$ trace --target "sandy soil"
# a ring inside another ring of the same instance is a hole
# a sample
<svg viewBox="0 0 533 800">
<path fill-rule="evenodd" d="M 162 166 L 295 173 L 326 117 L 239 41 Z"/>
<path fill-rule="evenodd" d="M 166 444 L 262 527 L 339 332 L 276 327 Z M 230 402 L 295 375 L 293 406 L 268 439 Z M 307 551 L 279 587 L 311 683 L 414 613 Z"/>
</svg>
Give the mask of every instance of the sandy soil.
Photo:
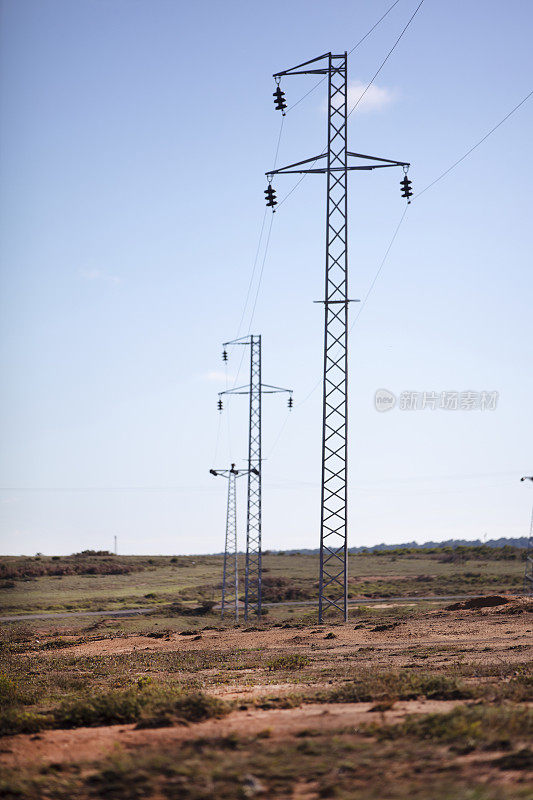
<svg viewBox="0 0 533 800">
<path fill-rule="evenodd" d="M 316 625 L 258 630 L 242 628 L 222 631 L 203 631 L 199 637 L 170 634 L 163 638 L 133 635 L 126 637 L 93 640 L 49 653 L 53 655 L 62 652 L 72 655 L 107 655 L 136 651 L 205 651 L 226 652 L 238 649 L 260 651 L 267 663 L 276 653 L 303 653 L 317 656 L 321 667 L 352 661 L 365 666 L 435 668 L 464 654 L 468 662 L 488 664 L 523 663 L 533 656 L 533 619 L 528 601 L 517 600 L 503 605 L 470 609 L 431 611 L 407 620 L 393 620 L 379 624 L 365 617 L 340 625 Z M 372 711 L 373 703 L 310 704 L 290 709 L 245 709 L 234 711 L 223 719 L 165 728 L 138 730 L 132 725 L 126 725 L 46 731 L 40 734 L 6 737 L 0 740 L 0 763 L 8 767 L 80 761 L 88 762 L 107 756 L 118 746 L 130 751 L 162 747 L 198 738 L 219 738 L 234 734 L 244 737 L 262 734 L 274 739 L 282 739 L 306 730 L 355 730 L 364 722 L 395 722 L 410 714 L 448 711 L 463 701 L 429 701 L 419 700 L 397 702 L 388 712 Z M 208 690 L 228 700 L 246 701 L 264 694 L 282 696 L 303 688 L 300 683 L 274 682 L 277 675 L 261 670 L 242 670 L 238 678 L 242 683 L 222 684 Z M 316 796 L 310 783 L 296 786 L 294 797 L 302 800 Z M 498 754 L 484 755 L 489 761 Z M 326 685 L 316 682 L 314 688 Z"/>
<path fill-rule="evenodd" d="M 37 735 L 19 735 L 2 739 L 0 746 L 0 764 L 12 767 L 34 763 L 55 763 L 79 761 L 82 752 L 84 761 L 90 761 L 108 755 L 117 744 L 129 750 L 147 747 L 157 747 L 177 742 L 201 738 L 221 738 L 233 733 L 246 737 L 268 731 L 271 738 L 286 738 L 304 730 L 334 730 L 342 728 L 355 729 L 362 723 L 379 721 L 396 722 L 409 713 L 447 712 L 461 701 L 416 701 L 398 701 L 391 710 L 384 712 L 371 712 L 374 703 L 312 704 L 292 709 L 280 709 L 236 711 L 222 719 L 211 719 L 196 724 L 154 729 L 135 730 L 135 725 L 125 725 L 45 731 Z"/>
<path fill-rule="evenodd" d="M 265 653 L 265 662 L 271 657 L 269 651 L 282 649 L 287 652 L 327 651 L 332 657 L 343 654 L 357 654 L 361 648 L 369 662 L 385 657 L 395 663 L 409 656 L 409 651 L 419 647 L 435 648 L 437 652 L 429 655 L 429 662 L 436 656 L 440 662 L 447 646 L 454 648 L 463 647 L 465 652 L 483 650 L 484 663 L 496 662 L 504 651 L 506 660 L 524 660 L 524 650 L 531 648 L 533 657 L 533 618 L 529 612 L 517 613 L 518 606 L 502 607 L 452 611 L 432 611 L 422 617 L 389 623 L 383 631 L 381 626 L 363 618 L 341 625 L 307 626 L 299 628 L 273 628 L 262 630 L 239 629 L 223 631 L 202 631 L 200 638 L 175 634 L 160 639 L 135 635 L 127 637 L 92 640 L 54 653 L 68 652 L 73 655 L 102 655 L 126 653 L 136 650 L 155 651 L 193 651 L 197 650 L 224 651 L 239 649 L 258 649 Z M 334 638 L 324 638 L 332 633 Z"/>
</svg>

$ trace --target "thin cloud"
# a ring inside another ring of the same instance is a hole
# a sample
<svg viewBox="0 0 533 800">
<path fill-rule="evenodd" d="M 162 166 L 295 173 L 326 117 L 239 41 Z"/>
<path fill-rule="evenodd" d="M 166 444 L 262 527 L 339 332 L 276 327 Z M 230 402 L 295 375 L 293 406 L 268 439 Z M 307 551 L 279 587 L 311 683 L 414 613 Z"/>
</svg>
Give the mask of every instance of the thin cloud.
<svg viewBox="0 0 533 800">
<path fill-rule="evenodd" d="M 121 280 L 118 276 L 107 273 L 100 270 L 94 269 L 83 269 L 79 271 L 79 274 L 83 279 L 91 281 L 100 281 L 108 283 L 115 285 L 119 284 Z"/>
<path fill-rule="evenodd" d="M 233 376 L 229 375 L 222 371 L 210 371 L 202 375 L 202 379 L 207 381 L 216 382 L 220 382 L 225 383 L 227 379 L 228 383 L 234 380 Z"/>
<path fill-rule="evenodd" d="M 357 103 L 357 112 L 368 113 L 376 111 L 380 111 L 393 102 L 395 98 L 394 94 L 390 89 L 373 84 L 366 91 L 367 85 L 361 81 L 355 81 L 349 84 L 348 89 L 347 103 L 349 112 Z M 342 99 L 340 95 L 337 95 L 340 101 Z M 324 106 L 325 111 L 328 106 Z"/>
</svg>

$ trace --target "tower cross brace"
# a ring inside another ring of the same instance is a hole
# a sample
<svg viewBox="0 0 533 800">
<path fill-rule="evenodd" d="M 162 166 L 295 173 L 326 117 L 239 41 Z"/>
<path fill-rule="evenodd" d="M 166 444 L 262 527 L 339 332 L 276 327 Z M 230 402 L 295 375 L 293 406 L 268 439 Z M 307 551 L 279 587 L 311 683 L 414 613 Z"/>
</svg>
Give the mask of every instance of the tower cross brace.
<svg viewBox="0 0 533 800">
<path fill-rule="evenodd" d="M 320 74 L 328 77 L 328 121 L 326 150 L 317 156 L 265 173 L 270 183 L 274 175 L 300 173 L 326 174 L 326 251 L 324 316 L 322 447 L 319 594 L 319 622 L 327 610 L 338 610 L 347 621 L 348 511 L 347 493 L 348 431 L 348 303 L 348 243 L 347 172 L 354 170 L 364 171 L 396 166 L 408 169 L 409 163 L 349 152 L 347 140 L 347 53 L 339 54 L 327 53 L 297 66 L 274 74 L 277 84 L 283 76 L 302 74 Z M 350 157 L 362 160 L 363 164 L 350 162 Z"/>
</svg>

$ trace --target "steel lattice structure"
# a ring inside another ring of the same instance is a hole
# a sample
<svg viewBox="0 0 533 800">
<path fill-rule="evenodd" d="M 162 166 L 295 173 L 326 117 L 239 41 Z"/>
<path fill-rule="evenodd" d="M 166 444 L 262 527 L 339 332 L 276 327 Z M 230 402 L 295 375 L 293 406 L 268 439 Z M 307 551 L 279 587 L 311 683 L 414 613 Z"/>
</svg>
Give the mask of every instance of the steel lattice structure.
<svg viewBox="0 0 533 800">
<path fill-rule="evenodd" d="M 353 170 L 368 170 L 397 166 L 408 168 L 408 163 L 349 152 L 347 140 L 347 52 L 340 55 L 328 53 L 290 69 L 274 74 L 277 84 L 283 76 L 299 74 L 327 75 L 328 81 L 328 122 L 327 149 L 322 154 L 266 173 L 270 182 L 274 174 L 309 173 L 325 173 L 327 177 L 326 220 L 326 267 L 324 305 L 323 407 L 319 594 L 319 621 L 328 609 L 338 609 L 347 620 L 348 508 L 347 501 L 348 385 L 348 246 L 347 172 Z M 351 165 L 349 156 L 371 163 Z"/>
<path fill-rule="evenodd" d="M 524 581 L 524 594 L 533 594 L 533 508 L 532 511 L 529 533 L 525 564 Z M 520 479 L 522 481 L 529 480 L 533 482 L 533 476 L 526 476 Z"/>
<path fill-rule="evenodd" d="M 238 595 L 239 587 L 238 564 L 237 515 L 236 479 L 246 474 L 246 470 L 235 470 L 235 464 L 231 464 L 230 470 L 211 469 L 210 474 L 228 479 L 227 505 L 223 570 L 221 612 L 222 619 L 227 610 L 234 614 L 236 622 L 239 615 Z"/>
<path fill-rule="evenodd" d="M 247 524 L 245 579 L 245 619 L 247 619 L 251 607 L 259 617 L 261 613 L 262 585 L 262 493 L 261 488 L 262 472 L 261 467 L 262 457 L 261 453 L 262 441 L 261 410 L 262 393 L 261 370 L 261 336 L 250 335 L 249 423 L 248 454 Z"/>
<path fill-rule="evenodd" d="M 262 466 L 262 394 L 288 392 L 292 394 L 292 390 L 268 385 L 262 383 L 261 350 L 261 335 L 250 335 L 223 344 L 224 348 L 231 345 L 245 345 L 250 347 L 250 378 L 249 385 L 227 390 L 219 393 L 219 397 L 228 394 L 249 394 L 248 474 L 245 578 L 245 593 L 244 610 L 245 620 L 251 611 L 261 617 L 262 591 L 262 488 L 261 484 Z"/>
</svg>

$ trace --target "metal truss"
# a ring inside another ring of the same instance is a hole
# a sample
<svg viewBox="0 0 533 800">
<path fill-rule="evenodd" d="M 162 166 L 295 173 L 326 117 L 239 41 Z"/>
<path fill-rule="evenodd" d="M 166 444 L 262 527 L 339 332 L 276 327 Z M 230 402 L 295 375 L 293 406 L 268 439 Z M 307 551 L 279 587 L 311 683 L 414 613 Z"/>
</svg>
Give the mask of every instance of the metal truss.
<svg viewBox="0 0 533 800">
<path fill-rule="evenodd" d="M 283 392 L 293 393 L 291 390 L 263 384 L 261 376 L 261 335 L 251 335 L 222 344 L 224 347 L 232 345 L 246 345 L 250 347 L 250 378 L 249 385 L 220 392 L 219 396 L 227 394 L 249 394 L 248 478 L 247 497 L 247 513 L 244 616 L 247 621 L 250 611 L 260 617 L 262 601 L 262 489 L 261 485 L 262 459 L 261 451 L 262 443 L 262 395 Z"/>
<path fill-rule="evenodd" d="M 529 533 L 525 564 L 524 581 L 524 594 L 533 594 L 533 508 L 532 511 Z M 526 476 L 520 479 L 523 481 L 528 480 L 533 481 L 533 476 Z"/>
<path fill-rule="evenodd" d="M 396 166 L 409 167 L 408 163 L 350 152 L 347 148 L 347 52 L 340 55 L 329 53 L 274 75 L 277 82 L 284 76 L 299 74 L 322 74 L 328 76 L 328 142 L 326 151 L 317 156 L 265 173 L 270 181 L 275 174 L 307 173 L 327 175 L 325 294 L 324 303 L 323 410 L 319 601 L 319 622 L 328 610 L 339 611 L 347 619 L 347 584 L 348 532 L 347 477 L 348 411 L 348 303 L 348 251 L 347 172 L 360 170 L 364 171 Z M 351 157 L 370 163 L 351 163 Z"/>
<path fill-rule="evenodd" d="M 526 556 L 524 579 L 524 593 L 533 595 L 533 511 L 532 511 L 529 535 Z"/>
<path fill-rule="evenodd" d="M 239 616 L 238 594 L 239 588 L 238 565 L 237 522 L 236 479 L 246 474 L 248 470 L 235 470 L 235 464 L 231 464 L 230 470 L 211 469 L 210 474 L 228 479 L 227 506 L 222 588 L 221 617 L 223 618 L 226 611 L 233 613 L 237 623 Z"/>
</svg>

